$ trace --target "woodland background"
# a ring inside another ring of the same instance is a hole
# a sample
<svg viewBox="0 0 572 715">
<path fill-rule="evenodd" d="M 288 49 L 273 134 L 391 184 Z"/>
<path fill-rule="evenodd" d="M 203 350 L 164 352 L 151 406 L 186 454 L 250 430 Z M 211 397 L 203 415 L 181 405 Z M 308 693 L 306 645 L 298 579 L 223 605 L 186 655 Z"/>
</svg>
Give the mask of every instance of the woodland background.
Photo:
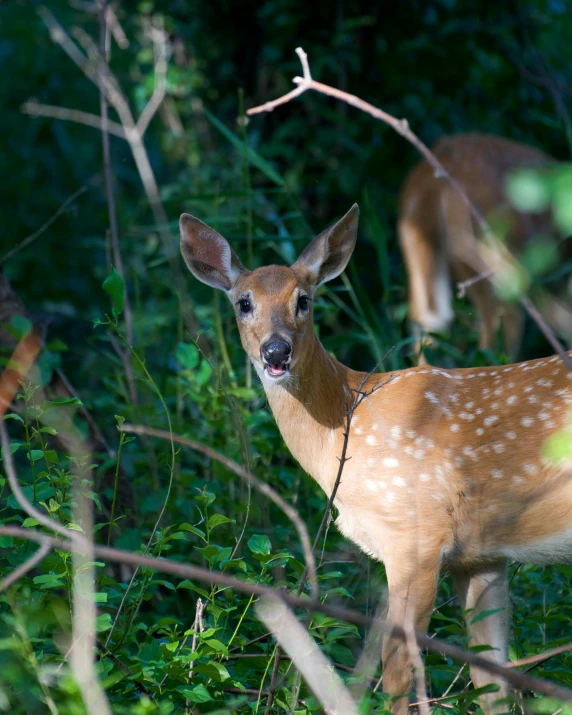
<svg viewBox="0 0 572 715">
<path fill-rule="evenodd" d="M 145 144 L 169 225 L 159 230 L 127 142 L 112 135 L 110 149 L 119 238 L 132 325 L 126 326 L 122 312 L 116 328 L 105 321 L 112 305 L 102 285 L 115 263 L 102 170 L 102 139 L 98 129 L 55 118 L 35 118 L 21 110 L 28 100 L 100 114 L 99 91 L 50 37 L 36 2 L 7 0 L 0 7 L 1 266 L 16 295 L 6 293 L 2 306 L 4 363 L 31 320 L 41 327 L 45 342 L 39 363 L 41 384 L 48 390 L 61 369 L 92 419 L 91 433 L 79 404 L 64 406 L 87 439 L 97 425 L 92 474 L 81 487 L 93 502 L 97 541 L 142 553 L 153 536 L 148 553 L 203 566 L 258 583 L 295 589 L 304 565 L 296 533 L 281 511 L 216 463 L 182 447 L 173 458 L 169 441 L 121 436 L 116 426 L 126 420 L 187 435 L 238 461 L 273 486 L 298 509 L 313 537 L 326 507 L 326 497 L 288 456 L 259 387 L 251 378 L 226 299 L 187 275 L 177 254 L 179 214 L 189 211 L 225 234 L 247 267 L 292 260 L 308 240 L 358 201 L 361 209 L 359 242 L 345 278 L 321 289 L 315 304 L 316 327 L 327 348 L 352 367 L 369 370 L 391 349 L 386 369 L 410 366 L 405 276 L 395 232 L 398 190 L 418 157 L 412 147 L 386 126 L 334 100 L 310 93 L 272 112 L 245 120 L 244 110 L 287 92 L 300 69 L 295 47 L 307 50 L 314 78 L 357 95 L 401 118 L 429 145 L 445 134 L 485 131 L 532 144 L 565 162 L 571 155 L 572 17 L 567 0 L 478 1 L 416 0 L 388 3 L 357 0 L 202 2 L 187 0 L 125 2 L 112 5 L 128 42 L 111 41 L 111 67 L 137 117 L 154 91 L 152 25 L 164 27 L 170 49 L 166 97 L 145 134 Z M 275 642 L 264 634 L 248 596 L 143 570 L 138 573 L 119 611 L 132 572 L 97 562 L 98 668 L 114 713 L 237 712 L 320 712 L 320 707 L 285 658 L 272 679 Z M 15 713 L 84 713 L 79 691 L 64 662 L 70 639 L 71 557 L 57 550 L 0 596 L 0 711 Z M 54 434 L 41 430 L 43 407 L 29 389 L 22 394 L 18 416 L 7 421 L 19 478 L 29 497 L 65 525 L 71 521 L 73 475 L 70 460 Z M 512 658 L 521 658 L 564 643 L 570 638 L 572 567 L 512 567 Z M 331 528 L 318 552 L 321 597 L 373 614 L 384 592 L 384 571 Z M 363 644 L 364 630 L 316 614 L 306 622 L 319 645 L 349 683 Z M 433 708 L 463 712 L 475 706 L 466 668 L 436 653 L 425 656 L 429 695 L 452 694 Z M 440 342 L 440 356 L 461 367 L 503 361 L 504 355 L 479 352 L 471 305 L 458 299 L 454 334 Z M 48 8 L 69 34 L 77 27 L 99 44 L 100 23 L 91 2 L 56 0 Z M 430 631 L 466 646 L 461 614 L 444 577 Z M 6 576 L 35 550 L 33 544 L 0 535 L 0 576 Z M 36 528 L 11 495 L 2 471 L 0 478 L 0 523 Z M 567 653 L 533 667 L 534 674 L 572 687 L 572 655 Z M 6 258 L 80 188 L 87 187 L 36 239 Z M 536 357 L 552 352 L 530 325 L 522 355 Z M 362 704 L 364 714 L 383 708 L 383 695 L 371 687 Z M 180 300 L 171 261 L 178 263 L 190 303 Z M 207 602 L 201 631 L 194 621 L 198 597 Z"/>
</svg>

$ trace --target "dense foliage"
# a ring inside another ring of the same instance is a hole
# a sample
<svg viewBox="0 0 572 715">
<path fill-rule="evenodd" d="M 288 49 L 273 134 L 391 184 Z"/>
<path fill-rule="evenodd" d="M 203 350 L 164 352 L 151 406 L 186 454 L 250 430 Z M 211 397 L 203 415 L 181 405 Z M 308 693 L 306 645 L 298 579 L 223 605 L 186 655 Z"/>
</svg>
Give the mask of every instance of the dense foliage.
<svg viewBox="0 0 572 715">
<path fill-rule="evenodd" d="M 443 134 L 476 129 L 535 144 L 563 161 L 570 155 L 567 77 L 572 67 L 572 25 L 565 0 L 532 0 L 500 3 L 408 0 L 390 6 L 365 0 L 307 3 L 279 0 L 204 3 L 177 0 L 129 2 L 115 8 L 129 44 L 121 49 L 112 40 L 111 67 L 138 116 L 153 91 L 153 50 L 148 31 L 149 22 L 163 22 L 172 47 L 166 98 L 144 140 L 170 225 L 159 232 L 126 141 L 111 137 L 111 153 L 126 293 L 134 320 L 131 345 L 122 310 L 123 281 L 113 269 L 108 206 L 103 188 L 101 135 L 95 128 L 56 119 L 33 118 L 19 110 L 27 100 L 99 114 L 99 92 L 52 40 L 34 2 L 9 1 L 0 6 L 2 81 L 2 257 L 45 223 L 73 192 L 88 187 L 44 232 L 1 266 L 26 308 L 9 315 L 2 363 L 34 320 L 46 335 L 37 380 L 46 387 L 61 368 L 72 382 L 78 399 L 37 400 L 35 386 L 24 387 L 6 424 L 20 480 L 29 499 L 63 524 L 71 524 L 74 485 L 92 500 L 98 542 L 207 567 L 253 582 L 296 590 L 304 565 L 298 537 L 284 514 L 217 463 L 161 440 L 123 435 L 118 429 L 125 420 L 187 435 L 244 464 L 297 507 L 313 535 L 317 530 L 327 499 L 288 454 L 242 351 L 227 300 L 189 277 L 187 302 L 179 292 L 169 256 L 176 250 L 179 214 L 189 210 L 228 237 L 247 267 L 292 260 L 309 238 L 358 201 L 361 207 L 360 241 L 346 276 L 318 293 L 315 303 L 316 329 L 333 355 L 357 368 L 369 369 L 393 347 L 384 368 L 409 366 L 404 272 L 394 227 L 399 186 L 417 158 L 413 149 L 387 127 L 338 102 L 310 94 L 269 114 L 245 121 L 244 109 L 287 92 L 300 69 L 294 50 L 299 44 L 308 52 L 314 77 L 360 96 L 401 117 L 429 144 Z M 98 668 L 111 705 L 116 713 L 265 712 L 275 646 L 254 614 L 252 596 L 140 569 L 129 589 L 131 570 L 97 562 Z M 70 644 L 73 573 L 70 555 L 57 550 L 0 596 L 0 712 L 81 714 L 83 703 L 64 659 Z M 513 567 L 511 657 L 521 657 L 567 642 L 571 615 L 571 567 Z M 384 593 L 384 570 L 331 528 L 318 553 L 321 598 L 374 613 Z M 312 636 L 349 684 L 364 641 L 363 630 L 316 614 L 305 620 Z M 429 695 L 451 694 L 442 706 L 461 712 L 475 707 L 467 669 L 434 653 L 426 656 Z M 470 305 L 459 299 L 455 334 L 441 341 L 437 357 L 461 366 L 504 361 L 506 356 L 478 352 Z M 89 430 L 82 405 L 104 438 L 84 464 L 73 463 L 48 420 L 50 411 L 66 411 L 86 437 Z M 286 658 L 280 662 L 273 712 L 315 713 L 319 706 Z M 444 577 L 430 631 L 466 646 L 462 616 Z M 90 3 L 53 1 L 49 8 L 74 39 L 78 27 L 98 42 L 100 26 Z M 0 577 L 7 575 L 37 548 L 30 543 L 0 536 Z M 2 473 L 0 480 L 0 523 L 38 528 L 15 501 Z M 534 667 L 534 673 L 572 687 L 572 655 L 563 654 Z M 376 679 L 363 698 L 364 714 L 384 706 Z M 531 327 L 524 350 L 531 358 L 550 351 Z M 206 604 L 201 625 L 196 618 L 198 598 Z"/>
</svg>

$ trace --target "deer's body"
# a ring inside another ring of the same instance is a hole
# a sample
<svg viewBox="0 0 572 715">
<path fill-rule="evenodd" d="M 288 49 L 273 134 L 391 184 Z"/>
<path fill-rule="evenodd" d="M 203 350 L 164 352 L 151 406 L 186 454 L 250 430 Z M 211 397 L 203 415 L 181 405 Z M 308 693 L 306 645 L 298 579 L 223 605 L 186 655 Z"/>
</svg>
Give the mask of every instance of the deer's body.
<svg viewBox="0 0 572 715">
<path fill-rule="evenodd" d="M 450 569 L 463 608 L 495 612 L 473 624 L 474 612 L 467 621 L 473 645 L 489 645 L 494 649 L 485 655 L 503 662 L 507 657 L 508 612 L 507 559 L 538 563 L 569 561 L 572 555 L 572 463 L 551 463 L 542 450 L 548 437 L 566 425 L 572 402 L 572 380 L 564 364 L 556 357 L 501 367 L 448 370 L 426 367 L 368 376 L 345 367 L 328 354 L 314 333 L 309 302 L 317 285 L 341 273 L 353 250 L 357 226 L 356 206 L 339 223 L 313 240 L 293 266 L 267 266 L 251 272 L 245 270 L 222 237 L 192 217 L 181 218 L 183 256 L 193 273 L 202 280 L 225 290 L 236 307 L 241 340 L 260 377 L 279 429 L 292 454 L 328 495 L 332 493 L 344 440 L 347 410 L 358 388 L 367 393 L 352 415 L 347 451 L 351 459 L 345 464 L 335 503 L 339 511 L 337 527 L 367 553 L 385 563 L 389 589 L 389 620 L 401 624 L 410 619 L 417 630 L 426 630 L 434 603 L 441 568 Z M 386 638 L 383 648 L 383 689 L 396 696 L 408 695 L 412 680 L 408 648 L 396 639 Z M 475 687 L 497 681 L 504 695 L 506 686 L 485 673 L 472 670 Z M 483 696 L 482 705 L 491 713 L 496 695 Z M 405 713 L 408 703 L 402 698 L 395 703 L 394 712 Z"/>
<path fill-rule="evenodd" d="M 444 332 L 453 321 L 452 300 L 452 282 L 466 280 L 488 270 L 479 252 L 480 232 L 463 199 L 445 178 L 435 177 L 435 171 L 427 161 L 422 161 L 411 171 L 402 188 L 399 207 L 398 232 L 409 280 L 410 315 L 416 331 Z M 509 173 L 519 167 L 537 168 L 555 166 L 555 160 L 535 148 L 496 136 L 473 133 L 447 137 L 439 141 L 433 149 L 434 154 L 448 172 L 457 180 L 481 215 L 505 227 L 506 244 L 517 256 L 532 238 L 555 233 L 548 211 L 537 214 L 519 212 L 510 204 L 506 191 L 506 181 Z M 518 308 L 502 302 L 495 295 L 489 281 L 481 281 L 470 286 L 467 292 L 480 318 L 480 348 L 493 348 L 498 328 L 502 326 L 507 351 L 514 356 L 518 349 L 522 327 L 522 315 Z M 564 319 L 555 303 L 545 306 L 548 315 L 559 328 Z"/>
</svg>

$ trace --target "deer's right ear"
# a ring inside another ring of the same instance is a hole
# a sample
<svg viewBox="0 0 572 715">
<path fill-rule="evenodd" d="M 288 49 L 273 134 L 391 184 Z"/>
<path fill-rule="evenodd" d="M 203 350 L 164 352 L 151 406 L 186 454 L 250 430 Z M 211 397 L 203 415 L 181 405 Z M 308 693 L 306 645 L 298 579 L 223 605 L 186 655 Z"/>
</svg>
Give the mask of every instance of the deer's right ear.
<svg viewBox="0 0 572 715">
<path fill-rule="evenodd" d="M 240 261 L 226 240 L 217 232 L 196 218 L 188 214 L 182 214 L 180 218 L 181 252 L 186 264 L 195 277 L 206 284 L 229 293 L 239 275 L 245 270 Z"/>
</svg>

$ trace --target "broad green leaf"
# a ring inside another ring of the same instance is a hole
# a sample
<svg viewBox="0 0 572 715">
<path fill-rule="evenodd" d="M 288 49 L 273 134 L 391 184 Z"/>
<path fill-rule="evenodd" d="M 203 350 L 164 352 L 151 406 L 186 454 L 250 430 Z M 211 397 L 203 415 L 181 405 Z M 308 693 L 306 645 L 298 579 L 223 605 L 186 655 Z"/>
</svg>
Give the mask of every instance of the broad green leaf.
<svg viewBox="0 0 572 715">
<path fill-rule="evenodd" d="M 192 370 L 196 369 L 200 361 L 200 354 L 196 346 L 191 343 L 179 343 L 176 350 L 176 360 L 183 369 Z"/>
<path fill-rule="evenodd" d="M 189 700 L 193 702 L 200 703 L 204 703 L 209 701 L 213 699 L 208 691 L 204 685 L 200 684 L 191 689 L 191 688 L 185 686 L 177 688 L 182 695 Z"/>
<path fill-rule="evenodd" d="M 248 546 L 252 553 L 256 554 L 267 555 L 271 554 L 271 543 L 269 539 L 266 535 L 253 535 L 248 542 Z"/>
<path fill-rule="evenodd" d="M 104 632 L 111 629 L 112 625 L 112 619 L 110 614 L 106 613 L 96 616 L 95 626 L 98 633 Z"/>
<path fill-rule="evenodd" d="M 229 518 L 221 514 L 217 513 L 209 517 L 208 524 L 209 530 L 213 529 L 217 526 L 226 523 L 235 523 L 235 520 Z"/>
</svg>

